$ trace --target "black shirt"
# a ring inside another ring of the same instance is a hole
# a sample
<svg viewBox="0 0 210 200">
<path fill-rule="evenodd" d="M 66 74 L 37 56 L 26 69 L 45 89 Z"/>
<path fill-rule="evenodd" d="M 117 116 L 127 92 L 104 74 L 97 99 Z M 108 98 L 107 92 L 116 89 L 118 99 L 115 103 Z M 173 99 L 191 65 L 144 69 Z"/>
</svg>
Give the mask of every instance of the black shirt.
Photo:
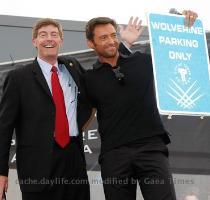
<svg viewBox="0 0 210 200">
<path fill-rule="evenodd" d="M 94 66 L 92 70 L 88 70 L 84 77 L 87 93 L 92 103 L 93 107 L 97 108 L 97 118 L 99 126 L 99 132 L 101 136 L 101 151 L 102 153 L 118 146 L 142 139 L 151 138 L 158 135 L 166 136 L 167 139 L 166 144 L 170 141 L 165 130 L 164 129 L 157 109 L 155 96 L 154 92 L 152 63 L 150 55 L 139 53 L 141 52 L 137 52 L 128 56 L 120 55 L 117 64 L 118 68 L 120 65 L 120 71 L 124 76 L 123 83 L 118 80 L 111 65 L 104 63 L 97 62 Z"/>
</svg>

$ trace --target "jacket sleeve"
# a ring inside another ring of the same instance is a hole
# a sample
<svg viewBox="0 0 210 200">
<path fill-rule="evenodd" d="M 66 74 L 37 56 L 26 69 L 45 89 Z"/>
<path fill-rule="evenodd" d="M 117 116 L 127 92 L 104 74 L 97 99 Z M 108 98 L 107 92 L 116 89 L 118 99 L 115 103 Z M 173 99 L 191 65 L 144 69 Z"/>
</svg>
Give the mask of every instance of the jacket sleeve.
<svg viewBox="0 0 210 200">
<path fill-rule="evenodd" d="M 18 112 L 19 100 L 17 85 L 13 72 L 10 72 L 5 80 L 3 88 L 3 95 L 0 104 L 0 175 L 8 176 L 8 171 L 9 167 L 8 165 L 9 159 L 9 155 L 12 137 L 16 122 Z"/>
<path fill-rule="evenodd" d="M 81 127 L 82 129 L 83 127 L 87 122 L 91 116 L 92 112 L 92 108 L 93 108 L 91 104 L 90 99 L 88 97 L 85 85 L 84 79 L 84 75 L 85 75 L 87 71 L 82 67 L 78 61 L 77 60 L 78 65 L 77 63 L 78 70 L 80 73 L 80 81 L 83 93 L 83 97 L 80 101 L 80 108 L 79 110 L 81 111 L 79 112 L 80 114 L 79 118 L 80 120 L 79 119 Z"/>
<path fill-rule="evenodd" d="M 128 56 L 132 54 L 133 53 L 129 50 L 131 49 L 129 49 L 121 42 L 119 46 L 119 51 L 121 54 L 128 55 Z"/>
</svg>

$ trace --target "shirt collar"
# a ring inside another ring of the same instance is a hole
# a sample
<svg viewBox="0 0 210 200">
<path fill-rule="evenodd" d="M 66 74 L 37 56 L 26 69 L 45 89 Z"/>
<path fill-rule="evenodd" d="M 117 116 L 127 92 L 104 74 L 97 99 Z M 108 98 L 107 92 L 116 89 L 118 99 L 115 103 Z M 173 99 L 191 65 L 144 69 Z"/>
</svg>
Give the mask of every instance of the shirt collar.
<svg viewBox="0 0 210 200">
<path fill-rule="evenodd" d="M 38 57 L 37 56 L 37 61 L 39 64 L 43 72 L 43 73 L 50 74 L 51 74 L 52 65 Z M 55 66 L 58 70 L 58 75 L 61 71 L 62 73 L 62 67 L 63 69 L 62 65 L 58 64 L 58 61 L 56 61 L 56 63 L 52 66 Z"/>
<path fill-rule="evenodd" d="M 97 59 L 96 63 L 93 64 L 93 69 L 99 69 L 105 64 L 107 63 L 102 63 L 98 60 Z M 127 55 L 120 53 L 119 55 L 118 62 L 119 60 L 120 59 L 125 59 L 129 57 L 129 55 Z"/>
</svg>

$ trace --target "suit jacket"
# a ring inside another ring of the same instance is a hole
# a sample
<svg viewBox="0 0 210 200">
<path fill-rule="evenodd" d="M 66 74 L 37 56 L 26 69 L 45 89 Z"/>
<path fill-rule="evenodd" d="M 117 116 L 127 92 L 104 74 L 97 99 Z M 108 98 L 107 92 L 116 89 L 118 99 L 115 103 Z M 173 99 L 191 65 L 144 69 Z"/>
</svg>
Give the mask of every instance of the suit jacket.
<svg viewBox="0 0 210 200">
<path fill-rule="evenodd" d="M 40 191 L 43 189 L 43 185 L 36 183 L 41 179 L 50 177 L 49 176 L 52 160 L 52 153 L 54 138 L 55 107 L 52 96 L 44 76 L 36 59 L 32 63 L 10 72 L 5 81 L 3 89 L 3 96 L 0 105 L 0 175 L 8 176 L 8 170 L 9 150 L 14 129 L 15 127 L 17 147 L 16 151 L 17 169 L 21 190 L 25 192 L 34 191 Z M 81 152 L 84 156 L 83 152 L 81 128 L 89 117 L 91 112 L 91 108 L 88 104 L 84 91 L 81 76 L 83 70 L 79 64 L 75 59 L 71 58 L 69 59 L 61 58 L 57 61 L 64 64 L 69 71 L 79 89 L 78 95 L 77 119 L 80 136 Z"/>
</svg>

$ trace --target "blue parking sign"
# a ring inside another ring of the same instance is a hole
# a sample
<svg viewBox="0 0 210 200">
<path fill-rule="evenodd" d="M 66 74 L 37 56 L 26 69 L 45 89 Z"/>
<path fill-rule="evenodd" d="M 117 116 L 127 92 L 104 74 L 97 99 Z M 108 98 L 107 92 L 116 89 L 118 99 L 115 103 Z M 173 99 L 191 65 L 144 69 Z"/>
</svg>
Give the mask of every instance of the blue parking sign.
<svg viewBox="0 0 210 200">
<path fill-rule="evenodd" d="M 158 107 L 160 114 L 181 115 L 202 115 L 200 116 L 210 115 L 210 76 L 209 59 L 205 32 L 201 20 L 197 19 L 191 28 L 186 27 L 184 24 L 184 16 L 164 14 L 150 13 L 148 16 L 148 24 L 150 39 L 151 51 L 153 62 L 154 75 L 156 94 Z"/>
</svg>

